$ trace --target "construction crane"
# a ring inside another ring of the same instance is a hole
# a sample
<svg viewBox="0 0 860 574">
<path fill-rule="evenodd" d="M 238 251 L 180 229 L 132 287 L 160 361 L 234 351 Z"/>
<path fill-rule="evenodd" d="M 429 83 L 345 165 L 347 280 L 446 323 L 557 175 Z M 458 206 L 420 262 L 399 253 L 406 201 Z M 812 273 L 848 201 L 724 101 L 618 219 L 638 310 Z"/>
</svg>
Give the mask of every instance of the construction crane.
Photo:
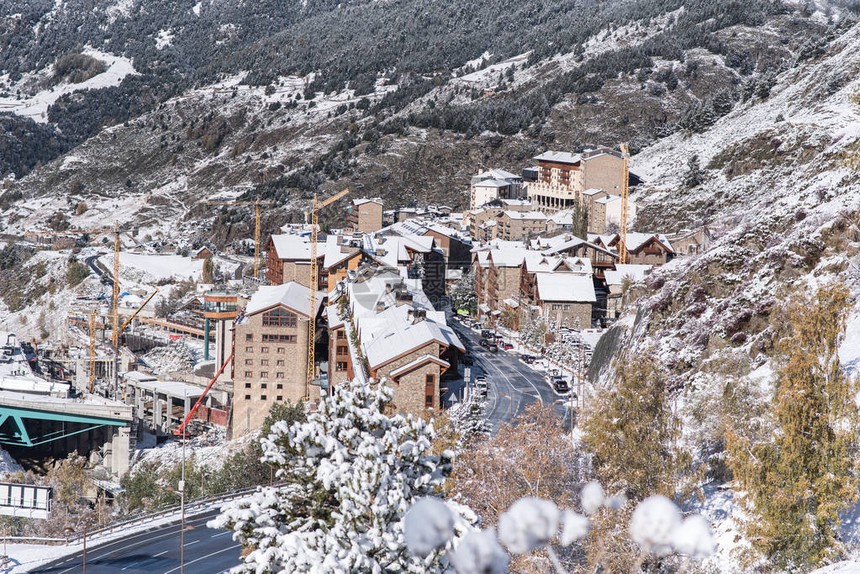
<svg viewBox="0 0 860 574">
<path fill-rule="evenodd" d="M 629 261 L 629 255 L 627 248 L 628 205 L 629 187 L 629 154 L 628 143 L 619 143 L 622 154 L 622 169 L 621 206 L 620 231 L 618 247 L 619 259 L 619 264 L 627 264 Z"/>
<path fill-rule="evenodd" d="M 233 353 L 231 352 L 230 354 L 211 380 L 210 382 L 191 409 L 189 411 L 180 426 L 174 431 L 174 435 L 180 436 L 184 435 L 186 426 L 193 418 L 206 395 L 221 374 L 232 359 Z"/>
<path fill-rule="evenodd" d="M 148 296 L 146 300 L 127 318 L 119 329 L 120 334 L 121 334 L 142 309 L 146 306 L 153 297 L 160 291 L 157 287 L 154 292 Z"/>
<path fill-rule="evenodd" d="M 260 201 L 260 197 L 258 194 L 256 200 L 252 202 L 244 201 L 225 201 L 215 200 L 207 201 L 208 204 L 223 205 L 231 205 L 238 206 L 240 205 L 255 206 L 255 243 L 254 266 L 254 277 L 258 279 L 261 266 L 261 261 L 260 257 L 261 249 L 261 206 L 266 205 L 274 205 L 276 202 L 266 201 Z"/>
<path fill-rule="evenodd" d="M 89 392 L 92 394 L 95 380 L 95 372 L 96 362 L 95 358 L 96 348 L 96 314 L 95 310 L 91 310 L 89 316 L 90 346 L 89 351 L 90 355 L 89 382 Z"/>
<path fill-rule="evenodd" d="M 351 191 L 347 188 L 322 202 L 318 202 L 318 198 L 315 193 L 310 211 L 304 212 L 306 224 L 310 215 L 311 234 L 310 279 L 309 331 L 308 335 L 307 366 L 305 393 L 305 402 L 310 399 L 310 386 L 315 374 L 314 354 L 316 333 L 315 324 L 315 315 L 318 284 L 317 255 L 318 225 L 318 214 L 321 209 L 348 194 Z"/>
</svg>

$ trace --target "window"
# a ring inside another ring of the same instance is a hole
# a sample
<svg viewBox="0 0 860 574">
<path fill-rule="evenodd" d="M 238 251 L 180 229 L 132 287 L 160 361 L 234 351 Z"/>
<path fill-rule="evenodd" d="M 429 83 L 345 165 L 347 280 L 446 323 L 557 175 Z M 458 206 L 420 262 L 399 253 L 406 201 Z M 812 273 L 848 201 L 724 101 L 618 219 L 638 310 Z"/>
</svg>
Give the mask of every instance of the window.
<svg viewBox="0 0 860 574">
<path fill-rule="evenodd" d="M 343 372 L 343 371 L 347 371 L 347 363 L 345 362 L 336 362 L 336 371 Z"/>
<path fill-rule="evenodd" d="M 252 364 L 253 366 L 253 359 L 245 359 L 245 365 L 251 366 Z"/>
<path fill-rule="evenodd" d="M 297 323 L 297 316 L 286 309 L 281 308 L 277 308 L 263 314 L 263 326 L 291 327 L 295 327 Z"/>
<path fill-rule="evenodd" d="M 338 346 L 336 349 L 336 355 L 339 356 L 344 356 L 348 355 L 348 348 L 344 346 Z"/>
<path fill-rule="evenodd" d="M 250 389 L 251 387 L 251 383 L 245 383 L 245 387 L 246 389 Z"/>
<path fill-rule="evenodd" d="M 267 353 L 269 352 L 269 348 L 267 347 L 261 347 L 260 350 L 261 353 Z"/>
<path fill-rule="evenodd" d="M 263 401 L 267 400 L 267 396 L 266 395 L 262 395 L 261 394 L 260 399 Z"/>
<path fill-rule="evenodd" d="M 267 383 L 262 383 L 261 385 L 261 389 L 266 389 L 267 387 Z"/>
<path fill-rule="evenodd" d="M 253 376 L 253 372 L 251 371 L 245 371 L 244 374 L 245 377 L 248 378 L 252 378 Z"/>
<path fill-rule="evenodd" d="M 435 375 L 431 374 L 427 374 L 425 380 L 425 408 L 433 408 L 435 404 Z"/>
<path fill-rule="evenodd" d="M 263 366 L 268 366 L 269 362 L 268 359 L 261 359 L 260 363 L 262 367 Z"/>
<path fill-rule="evenodd" d="M 266 371 L 261 371 L 260 374 L 260 378 L 264 379 L 267 378 L 268 378 L 268 372 Z"/>
<path fill-rule="evenodd" d="M 276 386 L 277 389 L 279 390 L 283 389 L 283 384 L 279 383 Z"/>
<path fill-rule="evenodd" d="M 278 360 L 276 360 L 276 366 L 285 366 L 285 361 L 282 359 Z"/>
<path fill-rule="evenodd" d="M 246 346 L 245 348 L 245 352 L 249 353 L 253 353 L 253 346 Z"/>
<path fill-rule="evenodd" d="M 276 374 L 276 378 L 281 379 L 285 378 L 284 377 L 284 373 L 282 372 L 277 372 Z"/>
<path fill-rule="evenodd" d="M 276 334 L 262 334 L 262 342 L 275 342 L 296 343 L 296 335 Z"/>
<path fill-rule="evenodd" d="M 570 305 L 568 304 L 564 304 L 564 305 L 563 309 L 566 310 L 570 310 Z"/>
<path fill-rule="evenodd" d="M 285 348 L 283 347 L 277 347 L 277 348 L 276 352 L 279 354 L 285 354 Z"/>
<path fill-rule="evenodd" d="M 341 340 L 345 340 L 346 338 L 346 336 L 345 331 L 340 330 L 338 331 L 337 332 L 336 339 Z"/>
<path fill-rule="evenodd" d="M 249 400 L 251 399 L 251 395 L 250 394 L 246 394 L 245 396 L 245 400 Z"/>
<path fill-rule="evenodd" d="M 283 397 L 282 395 L 278 395 L 276 399 L 278 401 L 283 401 Z"/>
<path fill-rule="evenodd" d="M 253 334 L 246 334 L 245 338 L 246 342 L 254 341 L 253 340 Z"/>
</svg>

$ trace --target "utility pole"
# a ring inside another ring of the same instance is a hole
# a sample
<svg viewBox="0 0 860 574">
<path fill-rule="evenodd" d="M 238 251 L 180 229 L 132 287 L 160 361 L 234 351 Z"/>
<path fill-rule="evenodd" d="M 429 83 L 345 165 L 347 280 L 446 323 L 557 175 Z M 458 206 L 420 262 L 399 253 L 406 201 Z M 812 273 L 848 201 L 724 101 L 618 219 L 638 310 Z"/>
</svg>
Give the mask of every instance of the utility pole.
<svg viewBox="0 0 860 574">
<path fill-rule="evenodd" d="M 183 425 L 183 431 L 182 454 L 182 469 L 180 486 L 181 508 L 181 520 L 180 543 L 180 574 L 184 574 L 184 543 L 185 521 L 185 488 L 186 484 L 185 475 L 185 445 L 187 437 L 187 426 Z M 184 406 L 187 415 L 188 408 L 187 405 L 187 388 L 184 393 Z"/>
</svg>

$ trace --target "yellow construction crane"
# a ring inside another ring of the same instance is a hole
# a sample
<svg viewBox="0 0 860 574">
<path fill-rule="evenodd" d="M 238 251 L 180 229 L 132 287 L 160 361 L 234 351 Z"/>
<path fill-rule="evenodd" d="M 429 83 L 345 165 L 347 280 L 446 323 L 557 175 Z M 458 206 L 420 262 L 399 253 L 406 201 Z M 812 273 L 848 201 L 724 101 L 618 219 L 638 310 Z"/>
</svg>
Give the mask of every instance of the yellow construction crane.
<svg viewBox="0 0 860 574">
<path fill-rule="evenodd" d="M 315 374 L 314 354 L 315 342 L 315 318 L 316 300 L 318 285 L 317 254 L 318 228 L 318 214 L 321 209 L 348 194 L 351 191 L 347 188 L 322 202 L 318 202 L 318 198 L 315 193 L 310 211 L 304 212 L 306 222 L 311 224 L 310 284 L 309 327 L 307 357 L 307 369 L 305 395 L 305 402 L 310 399 L 310 386 Z M 310 215 L 310 221 L 307 220 Z"/>
<path fill-rule="evenodd" d="M 90 348 L 89 388 L 89 392 L 92 394 L 95 380 L 95 369 L 96 363 L 95 359 L 96 343 L 96 313 L 94 309 L 89 314 Z"/>
<path fill-rule="evenodd" d="M 157 287 L 154 292 L 148 296 L 146 300 L 127 318 L 119 329 L 119 332 L 122 333 L 131 322 L 137 315 L 149 302 L 159 291 Z"/>
<path fill-rule="evenodd" d="M 621 200 L 620 237 L 618 246 L 619 260 L 619 264 L 627 264 L 629 260 L 629 255 L 627 248 L 628 204 L 629 188 L 629 154 L 628 143 L 619 143 L 622 154 L 622 177 Z"/>
<path fill-rule="evenodd" d="M 240 205 L 255 206 L 255 244 L 254 267 L 254 277 L 258 279 L 261 265 L 260 255 L 261 251 L 261 206 L 266 205 L 274 205 L 276 202 L 268 201 L 260 201 L 260 197 L 258 194 L 256 201 L 251 202 L 245 201 L 223 201 L 217 200 L 207 201 L 208 204 L 221 205 L 231 205 L 238 206 Z"/>
</svg>

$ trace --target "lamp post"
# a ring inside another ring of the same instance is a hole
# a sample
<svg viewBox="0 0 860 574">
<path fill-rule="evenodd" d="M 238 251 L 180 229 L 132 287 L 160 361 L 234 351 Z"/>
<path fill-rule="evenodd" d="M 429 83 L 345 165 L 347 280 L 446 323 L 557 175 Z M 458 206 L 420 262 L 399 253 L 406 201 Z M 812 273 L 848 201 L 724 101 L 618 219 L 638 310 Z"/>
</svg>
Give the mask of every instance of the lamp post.
<svg viewBox="0 0 860 574">
<path fill-rule="evenodd" d="M 181 480 L 179 486 L 181 502 L 181 519 L 180 542 L 180 574 L 184 574 L 184 543 L 185 521 L 185 488 L 186 484 L 185 475 L 185 446 L 187 439 L 187 425 L 183 425 L 182 452 L 182 467 Z M 187 417 L 188 406 L 187 389 L 184 389 L 184 404 L 185 416 Z"/>
<path fill-rule="evenodd" d="M 83 563 L 83 568 L 82 570 L 83 574 L 86 574 L 86 544 L 87 528 L 85 523 L 83 529 L 83 551 L 82 555 Z M 66 527 L 64 530 L 65 534 L 73 533 L 76 531 L 70 527 Z M 5 556 L 5 527 L 4 530 L 4 562 L 6 557 Z"/>
</svg>

